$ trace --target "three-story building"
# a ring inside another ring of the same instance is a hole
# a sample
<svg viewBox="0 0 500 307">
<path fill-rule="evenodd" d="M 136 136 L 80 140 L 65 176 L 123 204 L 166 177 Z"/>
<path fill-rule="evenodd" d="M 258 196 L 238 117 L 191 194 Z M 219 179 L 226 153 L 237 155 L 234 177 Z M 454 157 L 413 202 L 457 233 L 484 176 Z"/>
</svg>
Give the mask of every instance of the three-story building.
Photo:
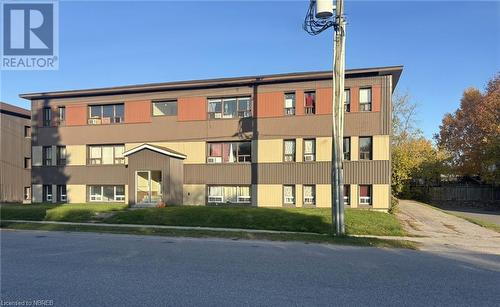
<svg viewBox="0 0 500 307">
<path fill-rule="evenodd" d="M 26 94 L 20 96 L 32 102 L 32 190 L 33 202 L 125 202 L 129 204 L 154 205 L 158 203 L 197 205 L 226 204 L 264 206 L 326 207 L 331 205 L 330 181 L 332 140 L 331 135 L 332 113 L 332 72 L 326 71 L 151 84 L 95 89 Z M 346 70 L 344 159 L 345 199 L 348 206 L 387 210 L 390 202 L 391 166 L 390 155 L 391 97 L 402 71 L 402 66 Z"/>
</svg>

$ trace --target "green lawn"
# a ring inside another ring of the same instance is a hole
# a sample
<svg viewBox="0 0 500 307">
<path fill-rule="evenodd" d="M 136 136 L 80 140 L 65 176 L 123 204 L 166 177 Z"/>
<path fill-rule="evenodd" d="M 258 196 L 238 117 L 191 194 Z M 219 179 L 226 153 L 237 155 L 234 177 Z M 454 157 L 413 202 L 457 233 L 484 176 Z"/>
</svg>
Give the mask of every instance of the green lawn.
<svg viewBox="0 0 500 307">
<path fill-rule="evenodd" d="M 76 204 L 74 205 L 1 205 L 0 210 L 0 219 L 5 220 L 17 219 L 30 220 L 63 221 L 84 222 L 91 221 L 97 212 L 107 212 L 116 211 L 114 216 L 103 219 L 101 222 L 121 224 L 136 224 L 159 225 L 211 227 L 274 230 L 317 233 L 324 234 L 331 233 L 331 210 L 327 208 L 310 209 L 306 208 L 232 208 L 222 207 L 188 206 L 126 210 L 127 205 L 107 204 Z M 401 236 L 405 234 L 395 216 L 387 213 L 363 210 L 346 209 L 346 234 Z"/>
<path fill-rule="evenodd" d="M 123 210 L 127 209 L 127 205 L 121 204 L 67 204 L 63 205 L 43 204 L 29 205 L 0 205 L 0 218 L 3 220 L 35 220 L 58 221 L 84 222 L 92 220 L 95 214 L 101 212 L 109 212 Z"/>
</svg>

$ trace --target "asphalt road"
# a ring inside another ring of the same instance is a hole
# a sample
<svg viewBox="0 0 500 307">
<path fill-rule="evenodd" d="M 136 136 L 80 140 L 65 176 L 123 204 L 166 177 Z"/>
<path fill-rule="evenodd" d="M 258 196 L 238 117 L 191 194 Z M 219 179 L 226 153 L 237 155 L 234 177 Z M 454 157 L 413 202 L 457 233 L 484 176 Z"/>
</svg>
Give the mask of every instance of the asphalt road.
<svg viewBox="0 0 500 307">
<path fill-rule="evenodd" d="M 47 300 L 55 306 L 293 306 L 360 306 L 364 305 L 403 306 L 500 306 L 500 256 L 489 255 L 488 264 L 459 261 L 428 252 L 394 249 L 383 249 L 311 244 L 256 241 L 239 241 L 216 239 L 196 239 L 104 234 L 27 231 L 1 231 L 1 296 L 3 305 L 26 301 Z"/>
</svg>

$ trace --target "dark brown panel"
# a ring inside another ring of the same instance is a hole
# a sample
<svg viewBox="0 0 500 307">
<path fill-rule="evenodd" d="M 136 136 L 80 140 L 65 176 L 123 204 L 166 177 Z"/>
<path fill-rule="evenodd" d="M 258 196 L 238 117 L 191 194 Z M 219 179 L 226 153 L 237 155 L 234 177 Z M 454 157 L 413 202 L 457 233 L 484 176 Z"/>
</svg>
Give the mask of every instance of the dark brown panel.
<svg viewBox="0 0 500 307">
<path fill-rule="evenodd" d="M 77 166 L 55 167 L 33 167 L 32 172 L 32 179 L 34 184 L 84 184 L 88 185 L 95 184 L 109 185 L 114 184 L 128 184 L 128 179 L 127 168 L 123 165 L 103 165 L 99 166 Z"/>
<path fill-rule="evenodd" d="M 331 162 L 314 162 L 298 163 L 261 163 L 254 167 L 254 174 L 252 174 L 252 168 L 250 164 L 190 164 L 184 165 L 184 183 L 187 184 L 259 184 L 330 184 Z M 346 161 L 344 164 L 344 178 L 346 184 L 388 184 L 390 175 L 390 166 L 389 161 Z"/>
</svg>

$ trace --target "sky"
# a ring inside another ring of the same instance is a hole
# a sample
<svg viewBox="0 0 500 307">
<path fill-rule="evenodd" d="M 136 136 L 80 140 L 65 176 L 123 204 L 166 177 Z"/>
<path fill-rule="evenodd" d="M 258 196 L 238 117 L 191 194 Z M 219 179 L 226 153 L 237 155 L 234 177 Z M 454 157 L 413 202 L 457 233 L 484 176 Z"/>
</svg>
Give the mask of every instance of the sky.
<svg viewBox="0 0 500 307">
<path fill-rule="evenodd" d="M 332 29 L 328 30 L 317 36 L 310 36 L 301 28 L 309 1 L 218 1 L 159 1 L 153 2 L 135 1 L 59 1 L 59 71 L 0 71 L 0 100 L 29 109 L 29 103 L 17 96 L 22 93 L 51 91 L 224 77 L 324 70 L 332 69 Z M 346 1 L 345 8 L 347 19 L 346 68 L 361 68 L 394 65 L 405 65 L 396 92 L 409 93 L 418 106 L 418 124 L 428 138 L 438 131 L 443 114 L 457 110 L 463 91 L 469 87 L 483 89 L 494 74 L 500 71 L 500 2 L 430 1 Z"/>
</svg>

